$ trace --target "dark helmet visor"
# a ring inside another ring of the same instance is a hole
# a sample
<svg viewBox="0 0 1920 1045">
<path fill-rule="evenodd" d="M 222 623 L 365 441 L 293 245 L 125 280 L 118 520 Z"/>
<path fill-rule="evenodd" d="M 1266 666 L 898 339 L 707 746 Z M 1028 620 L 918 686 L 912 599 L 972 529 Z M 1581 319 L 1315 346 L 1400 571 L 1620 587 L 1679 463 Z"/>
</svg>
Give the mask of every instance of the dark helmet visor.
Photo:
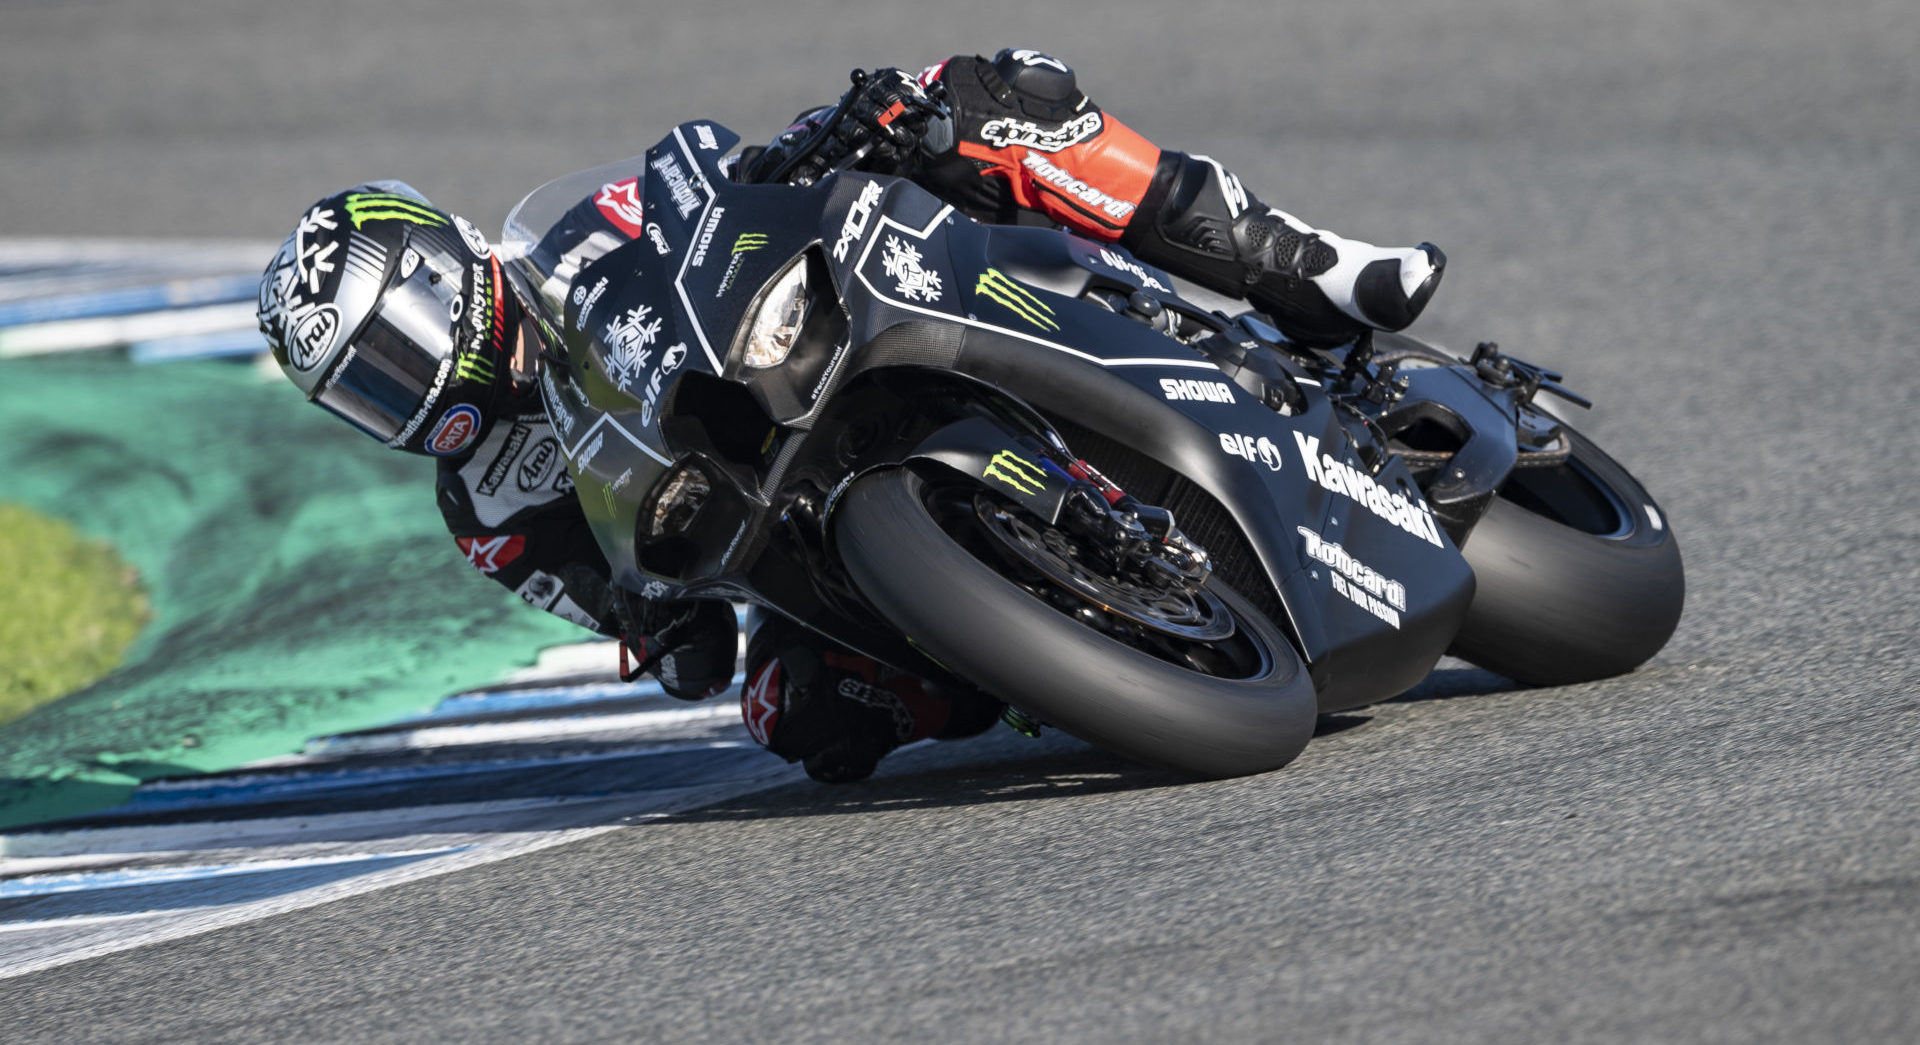
<svg viewBox="0 0 1920 1045">
<path fill-rule="evenodd" d="M 422 262 L 404 281 L 386 292 L 372 316 L 353 338 L 334 371 L 322 383 L 314 400 L 381 441 L 392 442 L 412 419 L 422 415 L 444 386 L 443 369 L 454 355 L 460 293 L 456 280 L 435 277 L 429 265 Z"/>
</svg>

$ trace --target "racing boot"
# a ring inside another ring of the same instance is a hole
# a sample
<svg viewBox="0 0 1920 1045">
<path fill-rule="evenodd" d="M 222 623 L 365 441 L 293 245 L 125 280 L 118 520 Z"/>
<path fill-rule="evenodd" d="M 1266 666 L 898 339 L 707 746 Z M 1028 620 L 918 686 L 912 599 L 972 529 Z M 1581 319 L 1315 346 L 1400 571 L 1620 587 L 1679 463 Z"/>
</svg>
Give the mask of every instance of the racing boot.
<svg viewBox="0 0 1920 1045">
<path fill-rule="evenodd" d="M 1140 211 L 1120 242 L 1142 258 L 1221 293 L 1242 297 L 1271 316 L 1292 341 L 1323 345 L 1344 343 L 1369 330 L 1397 331 L 1412 323 L 1433 295 L 1445 268 L 1445 255 L 1431 242 L 1408 248 L 1384 248 L 1315 229 L 1287 213 L 1265 205 L 1245 191 L 1237 177 L 1211 158 L 1164 151 Z"/>
<path fill-rule="evenodd" d="M 751 622 L 746 680 L 742 695 L 742 714 L 752 739 L 788 762 L 801 761 L 810 778 L 827 783 L 853 782 L 871 776 L 881 758 L 902 745 L 925 738 L 950 739 L 981 733 L 997 721 L 1000 704 L 974 691 L 959 692 L 935 687 L 918 678 L 884 666 L 868 657 L 826 647 L 821 639 L 780 618 L 756 619 Z"/>
</svg>

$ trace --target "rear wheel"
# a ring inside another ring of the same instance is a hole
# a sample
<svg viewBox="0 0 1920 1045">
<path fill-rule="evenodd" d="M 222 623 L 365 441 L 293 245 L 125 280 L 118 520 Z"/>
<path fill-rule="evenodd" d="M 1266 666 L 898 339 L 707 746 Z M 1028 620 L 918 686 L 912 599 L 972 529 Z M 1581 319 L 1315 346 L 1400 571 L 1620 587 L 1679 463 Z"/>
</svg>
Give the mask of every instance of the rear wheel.
<svg viewBox="0 0 1920 1045">
<path fill-rule="evenodd" d="M 854 582 L 885 617 L 939 662 L 1026 713 L 1098 746 L 1140 761 L 1208 777 L 1228 777 L 1272 770 L 1295 758 L 1312 734 L 1317 709 L 1313 687 L 1295 651 L 1276 626 L 1216 578 L 1193 592 L 1141 589 L 1089 565 L 1060 531 L 978 492 L 976 484 L 931 482 L 900 468 L 863 477 L 848 490 L 836 511 L 834 543 Z"/>
<path fill-rule="evenodd" d="M 1684 572 L 1677 542 L 1663 513 L 1633 475 L 1564 422 L 1554 447 L 1522 447 L 1521 459 L 1461 548 L 1476 575 L 1476 595 L 1450 652 L 1487 669 L 1533 685 L 1574 684 L 1633 671 L 1662 648 L 1677 627 L 1684 600 Z M 1376 336 L 1376 359 L 1408 367 L 1458 365 L 1465 361 L 1406 334 Z M 1534 429 L 1551 429 L 1552 418 L 1536 413 Z"/>
<path fill-rule="evenodd" d="M 1489 670 L 1534 685 L 1562 685 L 1614 676 L 1637 668 L 1662 648 L 1676 629 L 1684 600 L 1684 573 L 1677 542 L 1662 511 L 1627 471 L 1579 433 L 1565 427 L 1571 453 L 1556 467 L 1515 469 L 1462 548 L 1476 575 L 1476 594 L 1452 652 Z"/>
</svg>

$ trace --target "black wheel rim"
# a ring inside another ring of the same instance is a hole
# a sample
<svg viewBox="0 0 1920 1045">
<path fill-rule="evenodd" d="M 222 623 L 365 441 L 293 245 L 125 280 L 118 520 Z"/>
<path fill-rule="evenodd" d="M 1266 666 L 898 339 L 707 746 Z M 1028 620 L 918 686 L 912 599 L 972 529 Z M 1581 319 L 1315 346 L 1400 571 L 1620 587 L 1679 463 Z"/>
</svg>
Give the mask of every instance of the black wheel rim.
<svg viewBox="0 0 1920 1045">
<path fill-rule="evenodd" d="M 1238 621 L 1235 611 L 1210 589 L 1219 582 L 1215 579 L 1188 599 L 1170 604 L 1172 612 L 1148 625 L 1133 614 L 1151 616 L 1155 599 L 1142 599 L 1124 610 L 1109 604 L 1126 600 L 1090 598 L 1079 585 L 1065 582 L 1089 570 L 1069 562 L 1052 562 L 1054 551 L 1046 549 L 1045 526 L 1017 509 L 967 488 L 927 489 L 924 504 L 943 530 L 971 554 L 1013 584 L 1072 619 L 1127 646 L 1188 670 L 1223 679 L 1257 679 L 1272 671 L 1273 660 L 1264 640 Z M 1032 542 L 1014 535 L 1023 530 L 1032 535 Z"/>
</svg>

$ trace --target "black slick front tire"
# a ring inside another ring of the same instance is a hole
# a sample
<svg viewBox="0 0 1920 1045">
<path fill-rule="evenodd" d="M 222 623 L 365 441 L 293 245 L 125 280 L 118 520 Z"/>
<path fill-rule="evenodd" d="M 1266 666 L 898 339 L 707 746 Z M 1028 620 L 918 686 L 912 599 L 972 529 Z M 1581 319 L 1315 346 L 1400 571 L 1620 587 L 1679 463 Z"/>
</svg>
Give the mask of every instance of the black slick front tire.
<svg viewBox="0 0 1920 1045">
<path fill-rule="evenodd" d="M 1315 691 L 1298 655 L 1275 626 L 1219 581 L 1208 582 L 1234 615 L 1244 637 L 1263 651 L 1261 666 L 1248 678 L 1222 678 L 1186 668 L 1124 644 L 1072 618 L 1009 580 L 942 529 L 927 507 L 925 481 L 906 468 L 868 474 L 847 489 L 835 511 L 832 538 L 854 584 L 888 620 L 942 664 L 1023 711 L 1097 746 L 1139 761 L 1214 779 L 1275 770 L 1297 756 L 1311 737 L 1316 717 Z"/>
</svg>

